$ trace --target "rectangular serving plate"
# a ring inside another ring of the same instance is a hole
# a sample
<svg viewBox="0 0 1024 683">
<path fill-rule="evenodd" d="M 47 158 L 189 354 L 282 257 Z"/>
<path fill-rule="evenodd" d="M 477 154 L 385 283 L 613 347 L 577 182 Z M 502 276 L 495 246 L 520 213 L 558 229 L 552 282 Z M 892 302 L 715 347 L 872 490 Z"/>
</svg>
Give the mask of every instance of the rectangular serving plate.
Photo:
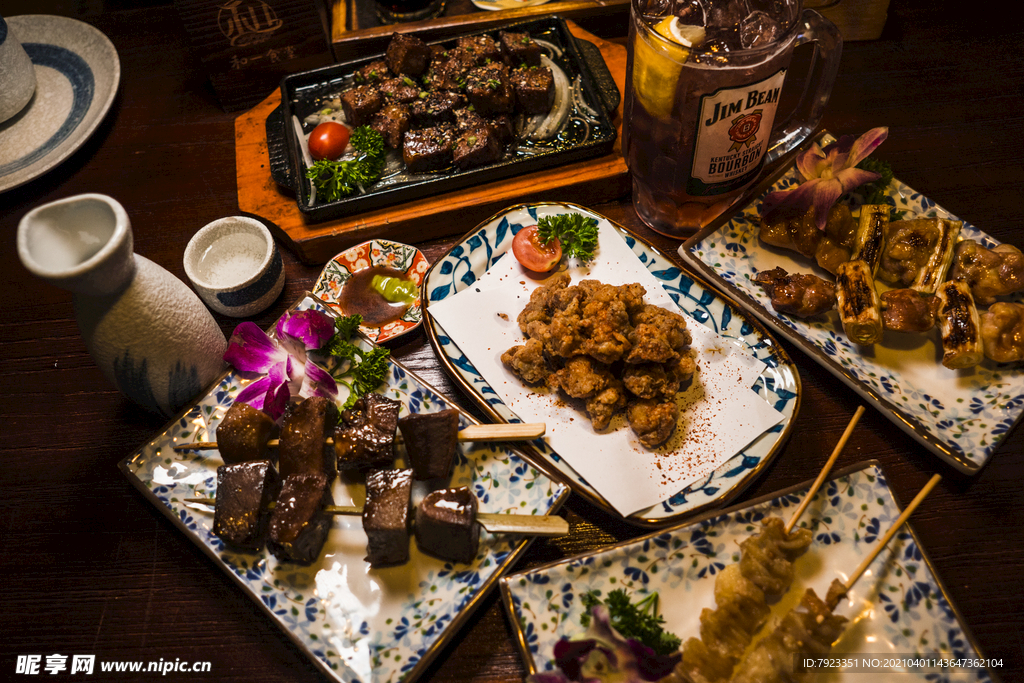
<svg viewBox="0 0 1024 683">
<path fill-rule="evenodd" d="M 807 482 L 678 526 L 501 578 L 501 594 L 529 673 L 551 671 L 553 647 L 560 638 L 583 637 L 581 596 L 588 591 L 608 592 L 620 588 L 638 597 L 657 592 L 665 629 L 684 639 L 698 635 L 701 608 L 715 608 L 714 587 L 718 571 L 739 560 L 739 543 L 753 533 L 762 519 L 774 515 L 788 521 L 810 487 Z M 845 654 L 883 658 L 919 654 L 949 659 L 982 657 L 973 637 L 947 593 L 910 524 L 897 533 L 835 611 L 851 620 L 830 654 L 839 659 Z M 815 537 L 807 552 L 793 562 L 797 574 L 792 587 L 772 608 L 773 617 L 783 615 L 809 587 L 822 598 L 835 577 L 845 581 L 901 512 L 879 463 L 870 460 L 839 471 L 818 490 L 798 524 L 812 529 Z M 880 668 L 870 680 L 973 682 L 994 679 L 986 668 L 939 672 L 913 672 Z M 832 671 L 827 679 L 855 683 L 864 679 L 861 673 Z"/>
<path fill-rule="evenodd" d="M 173 451 L 175 444 L 214 440 L 217 425 L 241 388 L 251 380 L 231 369 L 204 395 L 187 407 L 158 434 L 119 464 L 120 469 L 143 495 L 235 582 L 329 679 L 347 683 L 393 683 L 414 681 L 453 637 L 483 599 L 526 550 L 531 539 L 482 533 L 480 551 L 472 564 L 452 564 L 421 554 L 413 541 L 407 565 L 371 570 L 364 559 L 366 540 L 359 517 L 336 517 L 319 560 L 307 567 L 278 561 L 269 552 L 245 553 L 230 551 L 212 532 L 213 515 L 210 506 L 185 503 L 185 498 L 213 498 L 216 490 L 216 469 L 222 463 L 216 451 Z M 503 444 L 461 443 L 457 450 L 450 486 L 469 486 L 480 500 L 480 511 L 525 514 L 554 514 L 569 495 L 569 489 L 528 465 L 519 452 Z M 455 406 L 401 365 L 392 361 L 386 387 L 380 393 L 402 402 L 401 414 L 432 412 Z M 360 479 L 339 477 L 332 490 L 337 505 L 362 504 L 366 492 Z M 295 307 L 330 311 L 313 296 L 306 296 Z M 462 427 L 476 421 L 462 413 Z"/>
<path fill-rule="evenodd" d="M 390 186 L 371 188 L 368 192 L 327 203 L 310 203 L 310 184 L 305 178 L 305 166 L 292 121 L 294 115 L 300 122 L 315 110 L 319 98 L 340 92 L 346 79 L 358 68 L 382 57 L 377 55 L 287 76 L 281 83 L 282 102 L 279 115 L 267 118 L 267 132 L 272 174 L 276 182 L 294 192 L 299 210 L 312 221 L 321 221 L 515 176 L 607 154 L 612 150 L 617 134 L 609 113 L 616 108 L 618 95 L 598 86 L 598 81 L 609 83 L 611 79 L 599 50 L 582 50 L 562 18 L 554 16 L 496 27 L 485 32 L 495 36 L 498 30 L 527 31 L 533 37 L 555 44 L 562 54 L 553 58 L 572 82 L 579 77 L 582 98 L 591 111 L 587 114 L 574 104 L 569 123 L 576 117 L 581 124 L 574 126 L 576 133 L 554 146 L 537 145 L 513 150 L 513 157 L 471 169 L 418 174 L 423 177 Z M 448 45 L 453 43 L 454 37 L 428 44 Z M 480 35 L 481 30 L 462 35 Z"/>
<path fill-rule="evenodd" d="M 808 320 L 775 312 L 768 296 L 753 280 L 755 273 L 780 266 L 788 272 L 811 272 L 829 279 L 831 275 L 800 254 L 759 242 L 759 208 L 767 191 L 791 187 L 798 181 L 795 167 L 785 164 L 749 195 L 753 198 L 739 211 L 699 232 L 683 243 L 678 252 L 683 261 L 732 297 L 774 331 L 796 345 L 935 455 L 967 475 L 977 474 L 1024 415 L 1024 367 L 1020 364 L 1001 364 L 986 360 L 974 368 L 953 371 L 941 365 L 942 348 L 937 332 L 914 334 L 886 331 L 881 343 L 862 348 L 847 339 L 836 311 Z M 962 220 L 895 178 L 886 192 L 893 205 L 908 217 L 931 216 Z M 991 250 L 1000 243 L 964 220 L 960 237 L 978 241 Z M 1024 304 L 1024 291 L 1002 298 Z M 833 139 L 828 133 L 821 133 L 822 145 Z"/>
</svg>

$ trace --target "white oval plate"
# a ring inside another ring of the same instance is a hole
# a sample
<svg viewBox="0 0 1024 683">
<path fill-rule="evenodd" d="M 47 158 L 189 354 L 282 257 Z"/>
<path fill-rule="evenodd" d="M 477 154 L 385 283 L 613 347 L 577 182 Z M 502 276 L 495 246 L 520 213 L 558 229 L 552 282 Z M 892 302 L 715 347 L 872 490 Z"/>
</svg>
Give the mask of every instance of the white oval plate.
<svg viewBox="0 0 1024 683">
<path fill-rule="evenodd" d="M 63 162 L 95 132 L 114 100 L 120 80 L 120 62 L 115 48 L 107 37 L 89 24 L 70 18 L 45 15 L 19 15 L 5 18 L 36 67 L 37 92 L 23 111 L 0 125 L 0 193 L 33 180 Z"/>
<path fill-rule="evenodd" d="M 659 526 L 708 508 L 721 506 L 741 492 L 774 457 L 790 433 L 799 404 L 800 384 L 798 371 L 785 352 L 757 321 L 743 313 L 738 306 L 671 262 L 655 248 L 613 222 L 641 263 L 658 279 L 671 297 L 689 316 L 722 336 L 738 340 L 746 350 L 768 365 L 754 388 L 763 398 L 784 415 L 784 419 L 702 481 L 692 485 L 662 503 L 626 517 L 628 521 L 643 525 Z M 429 269 L 422 288 L 427 333 L 446 371 L 480 407 L 497 422 L 522 421 L 506 406 L 452 339 L 430 314 L 430 306 L 472 285 L 510 246 L 515 233 L 524 226 L 536 224 L 538 206 L 555 207 L 608 221 L 604 216 L 574 204 L 546 203 L 515 206 L 502 212 L 473 229 Z M 579 493 L 610 512 L 616 514 L 599 493 L 542 440 L 536 440 L 527 451 L 538 466 L 565 481 Z"/>
</svg>

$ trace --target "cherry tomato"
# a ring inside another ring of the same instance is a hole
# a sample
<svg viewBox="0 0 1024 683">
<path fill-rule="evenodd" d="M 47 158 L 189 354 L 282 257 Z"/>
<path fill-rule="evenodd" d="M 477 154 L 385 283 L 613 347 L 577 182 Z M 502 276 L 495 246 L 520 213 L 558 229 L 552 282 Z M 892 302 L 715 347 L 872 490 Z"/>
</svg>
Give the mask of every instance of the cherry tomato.
<svg viewBox="0 0 1024 683">
<path fill-rule="evenodd" d="M 327 121 L 320 124 L 311 132 L 308 142 L 309 149 L 311 157 L 315 160 L 327 159 L 334 160 L 342 156 L 348 144 L 350 134 L 348 128 L 342 124 L 332 121 Z"/>
<path fill-rule="evenodd" d="M 547 272 L 557 266 L 562 256 L 562 250 L 559 242 L 556 238 L 546 245 L 540 240 L 537 225 L 522 228 L 515 236 L 512 245 L 512 250 L 515 257 L 525 268 L 535 272 Z"/>
</svg>

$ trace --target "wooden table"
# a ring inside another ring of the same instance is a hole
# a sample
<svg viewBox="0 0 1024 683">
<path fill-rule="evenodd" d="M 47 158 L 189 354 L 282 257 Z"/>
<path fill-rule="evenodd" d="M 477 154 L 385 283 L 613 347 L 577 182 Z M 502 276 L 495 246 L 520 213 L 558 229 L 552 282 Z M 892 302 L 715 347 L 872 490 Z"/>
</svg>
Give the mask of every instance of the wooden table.
<svg viewBox="0 0 1024 683">
<path fill-rule="evenodd" d="M 232 115 L 219 110 L 172 7 L 151 2 L 140 8 L 98 12 L 96 3 L 54 2 L 52 11 L 85 19 L 107 34 L 119 50 L 123 72 L 120 96 L 99 131 L 66 163 L 34 182 L 0 195 L 2 249 L 0 409 L 4 417 L 0 450 L 0 527 L 3 537 L 0 678 L 13 681 L 19 654 L 94 654 L 105 660 L 209 661 L 210 673 L 166 680 L 293 682 L 323 680 L 318 671 L 234 584 L 137 492 L 117 469 L 117 463 L 162 428 L 164 420 L 137 409 L 106 384 L 86 352 L 71 312 L 70 295 L 31 278 L 14 255 L 15 230 L 21 215 L 40 203 L 83 192 L 109 193 L 126 207 L 134 226 L 135 250 L 183 278 L 182 254 L 190 234 L 212 219 L 237 213 Z M 890 126 L 890 136 L 877 155 L 890 161 L 902 180 L 1003 241 L 1024 247 L 1020 210 L 1024 181 L 1020 96 L 1024 85 L 1023 30 L 1018 23 L 966 16 L 950 3 L 917 0 L 894 5 L 881 40 L 845 45 L 842 69 L 824 124 L 831 132 L 858 133 L 876 125 Z M 935 471 L 945 477 L 912 520 L 923 544 L 985 655 L 1002 660 L 1004 680 L 1024 680 L 1024 430 L 1016 430 L 978 476 L 966 479 L 931 455 L 875 410 L 868 410 L 837 466 L 879 459 L 898 497 L 906 503 Z M 741 501 L 812 478 L 860 402 L 857 396 L 794 347 L 784 343 L 799 366 L 805 394 L 792 440 Z M 428 681 L 519 681 L 525 672 L 497 595 L 492 595 L 427 672 Z M 573 529 L 567 538 L 534 543 L 519 567 L 533 566 L 638 535 L 640 531 L 573 496 L 563 510 Z M 444 375 L 429 344 L 420 333 L 394 350 L 395 356 L 464 407 L 472 407 Z M 311 286 L 320 270 L 285 254 L 288 282 L 279 302 L 254 320 L 265 328 Z M 677 245 L 642 228 L 627 197 L 592 207 L 647 236 L 671 255 Z M 431 261 L 443 253 L 455 236 L 473 226 L 452 223 L 453 237 L 419 245 Z M 218 318 L 226 334 L 238 321 Z"/>
</svg>

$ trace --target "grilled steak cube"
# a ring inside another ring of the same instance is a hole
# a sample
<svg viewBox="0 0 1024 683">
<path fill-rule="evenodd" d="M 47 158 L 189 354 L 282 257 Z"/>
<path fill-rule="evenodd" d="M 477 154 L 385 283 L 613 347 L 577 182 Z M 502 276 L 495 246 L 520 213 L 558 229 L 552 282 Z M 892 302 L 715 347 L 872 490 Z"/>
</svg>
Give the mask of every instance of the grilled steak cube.
<svg viewBox="0 0 1024 683">
<path fill-rule="evenodd" d="M 321 474 L 293 474 L 284 479 L 270 518 L 268 548 L 274 556 L 281 560 L 308 565 L 318 558 L 325 542 L 332 522 L 331 515 L 324 509 L 333 503 L 329 480 Z"/>
<path fill-rule="evenodd" d="M 513 70 L 510 77 L 516 100 L 519 109 L 529 115 L 546 113 L 550 111 L 554 96 L 554 86 L 552 72 L 548 67 L 520 67 Z"/>
<path fill-rule="evenodd" d="M 489 62 L 501 60 L 501 52 L 499 46 L 490 36 L 485 34 L 473 36 L 464 36 L 457 39 L 457 47 L 462 49 L 471 55 L 476 65 L 483 65 Z"/>
<path fill-rule="evenodd" d="M 355 82 L 360 85 L 376 85 L 393 76 L 387 64 L 384 60 L 376 60 L 356 70 L 354 77 Z"/>
<path fill-rule="evenodd" d="M 368 123 L 373 115 L 379 110 L 384 103 L 384 98 L 381 92 L 375 86 L 367 85 L 361 85 L 343 92 L 340 97 L 343 110 L 347 121 L 351 126 L 356 127 Z"/>
<path fill-rule="evenodd" d="M 385 53 L 385 59 L 390 70 L 394 73 L 416 77 L 424 73 L 428 67 L 432 54 L 431 48 L 420 39 L 412 35 L 396 32 L 389 43 Z"/>
<path fill-rule="evenodd" d="M 493 132 L 488 125 L 485 124 L 461 133 L 457 139 L 453 155 L 453 161 L 458 168 L 463 170 L 494 162 L 501 158 L 502 148 Z"/>
<path fill-rule="evenodd" d="M 388 103 L 372 117 L 369 125 L 375 130 L 381 134 L 386 145 L 395 149 L 401 149 L 404 133 L 411 127 L 411 117 L 409 106 L 401 103 Z"/>
<path fill-rule="evenodd" d="M 395 102 L 405 104 L 410 104 L 420 99 L 420 93 L 423 91 L 414 79 L 408 76 L 398 76 L 387 80 L 382 83 L 379 88 L 385 99 L 391 102 Z"/>
<path fill-rule="evenodd" d="M 218 448 L 225 463 L 231 463 L 262 459 L 266 456 L 268 439 L 276 427 L 274 420 L 264 412 L 237 400 L 225 413 L 216 431 Z"/>
<path fill-rule="evenodd" d="M 433 413 L 420 413 L 407 415 L 399 420 L 398 428 L 401 432 L 405 446 L 409 464 L 416 480 L 425 480 L 449 476 L 457 446 L 460 423 L 460 415 L 458 409 L 447 409 Z"/>
<path fill-rule="evenodd" d="M 329 399 L 321 396 L 314 396 L 305 399 L 291 410 L 283 420 L 278 448 L 279 470 L 282 477 L 286 478 L 295 474 L 316 473 L 324 475 L 329 483 L 336 475 L 336 459 L 333 447 L 325 442 L 331 436 L 338 419 L 337 405 Z"/>
<path fill-rule="evenodd" d="M 423 173 L 441 170 L 451 165 L 453 156 L 454 144 L 454 136 L 452 128 L 446 124 L 432 127 L 408 131 L 405 135 L 403 146 L 403 160 L 409 173 Z"/>
<path fill-rule="evenodd" d="M 467 103 L 465 96 L 457 93 L 444 91 L 430 92 L 426 98 L 422 98 L 410 105 L 410 109 L 413 127 L 429 127 L 444 123 L 455 124 L 455 111 L 466 107 Z"/>
<path fill-rule="evenodd" d="M 472 69 L 467 76 L 467 83 L 466 94 L 471 104 L 478 113 L 484 116 L 511 113 L 514 108 L 515 97 L 511 86 L 506 68 L 498 63 Z"/>
<path fill-rule="evenodd" d="M 428 88 L 434 90 L 441 90 L 460 91 L 465 88 L 468 71 L 476 65 L 474 58 L 469 52 L 460 48 L 452 48 L 435 55 L 426 74 Z"/>
<path fill-rule="evenodd" d="M 372 567 L 389 566 L 406 562 L 409 557 L 409 533 L 412 471 L 407 469 L 372 470 L 366 477 L 366 496 L 362 517 L 363 528 L 368 538 L 366 559 Z"/>
<path fill-rule="evenodd" d="M 503 58 L 509 66 L 518 66 L 522 64 L 529 66 L 541 66 L 541 47 L 533 40 L 528 32 L 512 32 L 500 31 L 498 40 Z"/>
<path fill-rule="evenodd" d="M 503 148 L 515 139 L 515 131 L 511 119 L 506 115 L 502 114 L 488 118 L 486 122 L 488 126 L 494 134 L 500 145 Z"/>
<path fill-rule="evenodd" d="M 277 498 L 281 485 L 279 475 L 270 460 L 255 460 L 222 465 L 217 468 L 217 486 L 213 527 L 213 533 L 230 547 L 250 551 L 259 550 L 265 542 L 270 504 Z"/>
<path fill-rule="evenodd" d="M 479 544 L 479 527 L 475 519 L 478 508 L 477 498 L 468 487 L 433 490 L 425 496 L 416 508 L 414 529 L 417 545 L 421 551 L 447 561 L 465 563 L 470 563 L 476 558 Z"/>
</svg>

